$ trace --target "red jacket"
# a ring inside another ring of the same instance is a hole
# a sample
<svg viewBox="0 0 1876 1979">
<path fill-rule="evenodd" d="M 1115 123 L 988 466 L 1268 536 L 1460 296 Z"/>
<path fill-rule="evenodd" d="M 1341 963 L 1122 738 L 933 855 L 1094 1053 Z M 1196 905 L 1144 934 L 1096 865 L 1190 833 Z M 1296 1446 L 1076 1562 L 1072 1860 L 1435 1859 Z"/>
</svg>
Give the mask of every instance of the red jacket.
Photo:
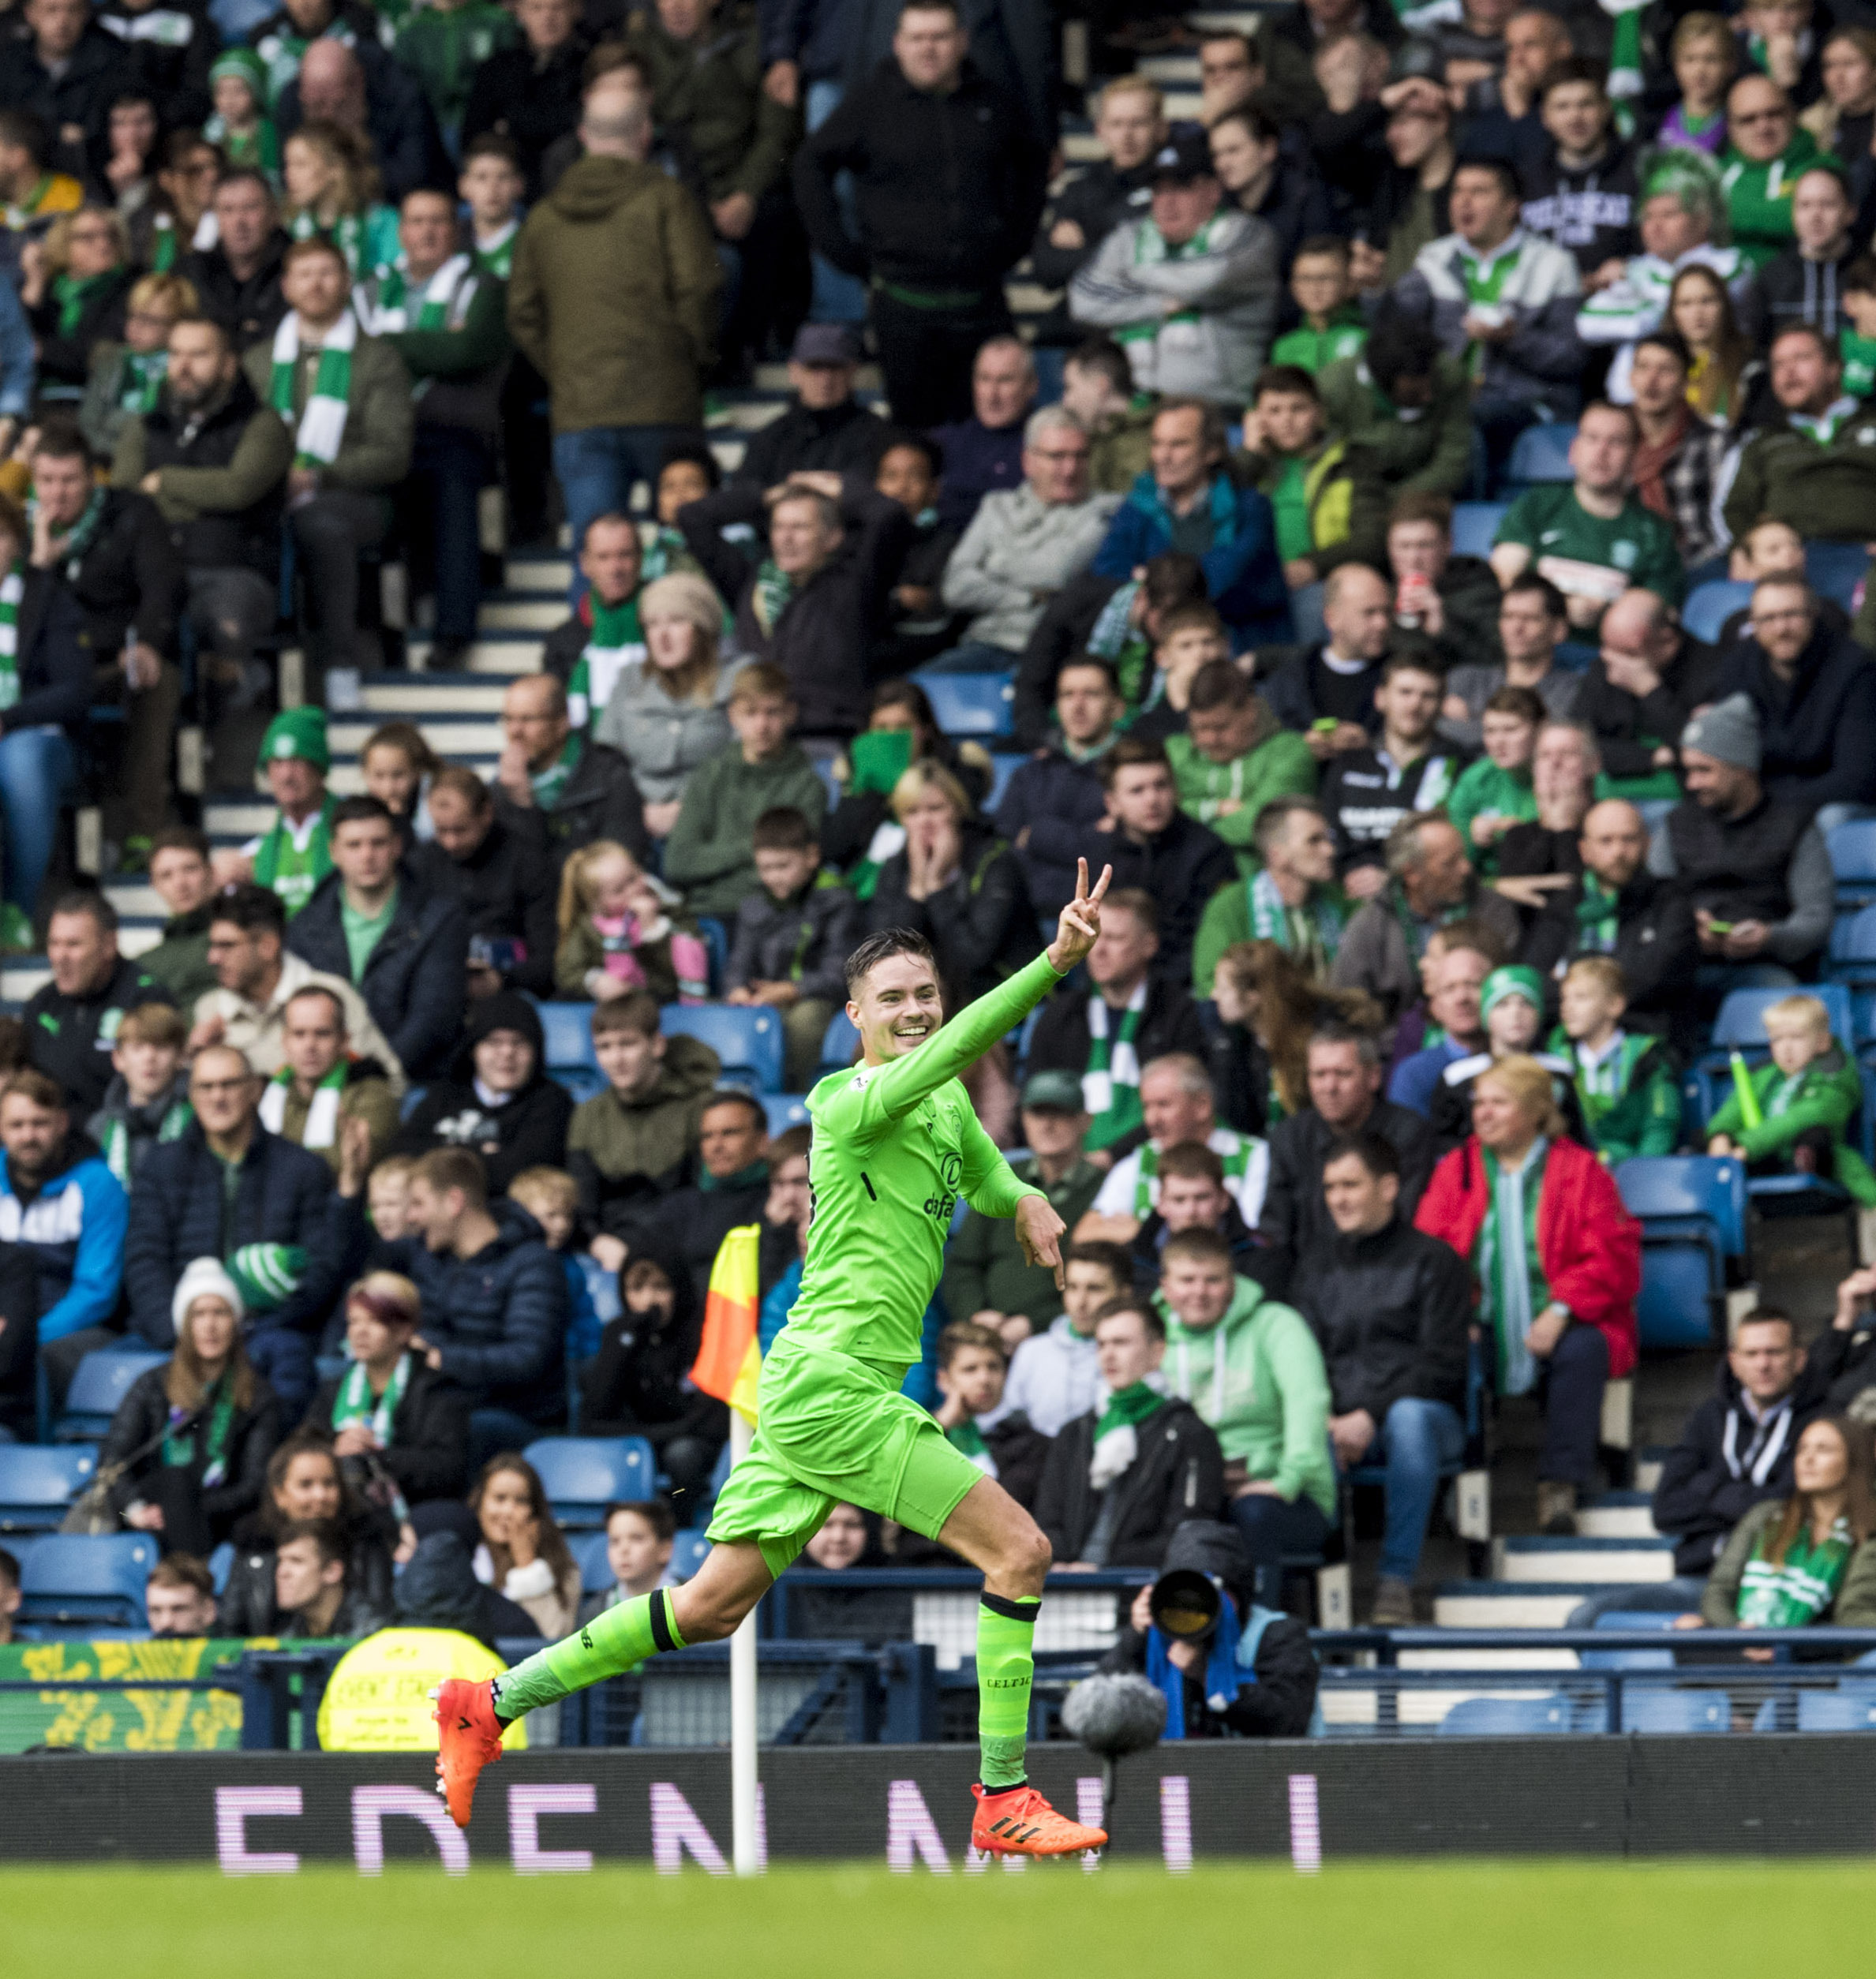
<svg viewBox="0 0 1876 1979">
<path fill-rule="evenodd" d="M 1575 1320 L 1597 1326 L 1608 1340 L 1612 1379 L 1631 1372 L 1637 1360 L 1638 1329 L 1634 1306 L 1641 1278 L 1641 1226 L 1623 1208 L 1616 1183 L 1597 1158 L 1572 1141 L 1560 1138 L 1549 1143 L 1536 1225 L 1539 1255 L 1553 1300 L 1567 1306 Z M 1481 1143 L 1474 1135 L 1440 1161 L 1415 1214 L 1415 1227 L 1447 1243 L 1469 1263 L 1490 1203 Z"/>
</svg>

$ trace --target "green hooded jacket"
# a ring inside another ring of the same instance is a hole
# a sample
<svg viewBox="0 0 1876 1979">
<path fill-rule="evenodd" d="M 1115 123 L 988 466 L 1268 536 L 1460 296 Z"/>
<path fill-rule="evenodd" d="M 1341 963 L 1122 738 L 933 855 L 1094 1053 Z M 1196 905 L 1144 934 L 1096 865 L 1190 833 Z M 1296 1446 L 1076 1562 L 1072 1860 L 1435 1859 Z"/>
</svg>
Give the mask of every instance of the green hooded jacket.
<svg viewBox="0 0 1876 1979">
<path fill-rule="evenodd" d="M 1417 417 L 1404 417 L 1375 384 L 1362 355 L 1342 358 L 1326 366 L 1316 380 L 1327 431 L 1346 443 L 1350 472 L 1383 484 L 1388 501 L 1409 492 L 1457 496 L 1471 477 L 1471 387 L 1459 360 L 1443 352 L 1436 358 L 1432 402 Z"/>
<path fill-rule="evenodd" d="M 1785 1157 L 1800 1135 L 1822 1126 L 1832 1136 L 1834 1179 L 1863 1206 L 1876 1206 L 1876 1178 L 1860 1154 L 1845 1143 L 1844 1130 L 1855 1117 L 1861 1103 L 1861 1076 L 1854 1061 L 1836 1043 L 1806 1068 L 1781 1112 L 1772 1112 L 1773 1088 L 1784 1083 L 1784 1076 L 1770 1061 L 1751 1070 L 1750 1080 L 1764 1117 L 1758 1128 L 1743 1125 L 1737 1091 L 1732 1092 L 1706 1124 L 1707 1135 L 1727 1135 L 1750 1161 Z"/>
<path fill-rule="evenodd" d="M 1266 705 L 1258 699 L 1259 724 L 1250 750 L 1223 765 L 1200 754 L 1186 733 L 1166 737 L 1166 748 L 1174 773 L 1181 809 L 1223 839 L 1236 854 L 1241 873 L 1247 877 L 1259 865 L 1253 846 L 1253 828 L 1260 812 L 1274 799 L 1284 795 L 1314 796 L 1317 784 L 1316 762 L 1302 736 L 1282 729 Z"/>
<path fill-rule="evenodd" d="M 1322 1353 L 1306 1321 L 1294 1308 L 1268 1298 L 1260 1285 L 1239 1275 L 1230 1305 L 1216 1327 L 1191 1330 L 1174 1316 L 1162 1293 L 1155 1294 L 1155 1306 L 1165 1318 L 1169 1342 L 1163 1370 L 1170 1390 L 1188 1401 L 1217 1435 L 1227 1463 L 1241 1463 L 1251 1480 L 1271 1480 L 1290 1502 L 1306 1494 L 1332 1522 L 1337 1513 L 1337 1487 L 1327 1432 L 1331 1394 Z"/>
</svg>

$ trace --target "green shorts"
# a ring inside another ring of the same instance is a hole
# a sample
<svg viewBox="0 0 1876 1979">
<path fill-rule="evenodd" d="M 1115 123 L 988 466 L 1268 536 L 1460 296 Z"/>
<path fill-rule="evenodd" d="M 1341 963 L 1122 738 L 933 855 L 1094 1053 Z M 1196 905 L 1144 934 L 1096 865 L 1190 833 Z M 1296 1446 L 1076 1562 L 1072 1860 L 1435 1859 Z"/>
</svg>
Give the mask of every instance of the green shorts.
<svg viewBox="0 0 1876 1979">
<path fill-rule="evenodd" d="M 758 1543 L 772 1573 L 778 1576 L 795 1560 L 837 1502 L 851 1502 L 934 1539 L 983 1472 L 950 1444 L 930 1412 L 898 1392 L 903 1373 L 831 1350 L 785 1346 L 779 1340 L 762 1367 L 757 1431 L 750 1452 L 734 1468 L 719 1497 L 707 1535 L 710 1541 Z"/>
</svg>

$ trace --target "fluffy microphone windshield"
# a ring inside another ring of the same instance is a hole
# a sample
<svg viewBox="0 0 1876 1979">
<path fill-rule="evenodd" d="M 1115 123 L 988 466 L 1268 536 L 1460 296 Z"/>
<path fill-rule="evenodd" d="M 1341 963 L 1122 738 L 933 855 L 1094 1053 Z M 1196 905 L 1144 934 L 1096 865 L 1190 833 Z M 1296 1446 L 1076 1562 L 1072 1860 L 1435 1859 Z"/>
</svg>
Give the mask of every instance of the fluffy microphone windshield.
<svg viewBox="0 0 1876 1979">
<path fill-rule="evenodd" d="M 1095 1755 L 1114 1760 L 1151 1747 L 1160 1740 L 1166 1718 L 1166 1700 L 1160 1691 L 1141 1676 L 1130 1674 L 1098 1674 L 1073 1686 L 1064 1703 L 1061 1719 L 1065 1728 Z"/>
</svg>

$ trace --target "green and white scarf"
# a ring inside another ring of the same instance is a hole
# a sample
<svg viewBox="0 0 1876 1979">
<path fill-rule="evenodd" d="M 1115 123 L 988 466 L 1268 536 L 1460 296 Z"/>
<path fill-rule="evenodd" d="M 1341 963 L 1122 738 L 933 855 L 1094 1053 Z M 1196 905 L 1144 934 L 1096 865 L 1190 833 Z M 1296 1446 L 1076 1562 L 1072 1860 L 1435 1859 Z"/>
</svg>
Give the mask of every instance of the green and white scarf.
<svg viewBox="0 0 1876 1979">
<path fill-rule="evenodd" d="M 407 257 L 400 255 L 397 262 L 379 275 L 375 302 L 365 297 L 363 314 L 369 315 L 370 334 L 381 335 L 410 330 L 438 331 L 459 326 L 476 288 L 469 255 L 459 253 L 447 260 L 424 286 L 414 317 L 411 310 Z"/>
<path fill-rule="evenodd" d="M 1465 900 L 1440 911 L 1432 919 L 1424 919 L 1413 911 L 1398 880 L 1389 881 L 1385 893 L 1402 933 L 1410 960 L 1419 962 L 1435 930 L 1462 917 L 1468 909 Z"/>
<path fill-rule="evenodd" d="M 1088 1144 L 1103 1148 L 1136 1129 L 1144 1119 L 1138 1088 L 1141 1069 L 1135 1045 L 1149 993 L 1149 982 L 1144 979 L 1132 993 L 1114 1028 L 1108 1003 L 1097 991 L 1088 998 L 1087 1019 L 1090 1042 L 1087 1068 L 1080 1079 L 1084 1105 L 1094 1120 Z"/>
<path fill-rule="evenodd" d="M 1775 1521 L 1762 1531 L 1743 1570 L 1736 1603 L 1737 1619 L 1742 1625 L 1769 1628 L 1802 1627 L 1814 1623 L 1832 1607 L 1845 1578 L 1855 1540 L 1847 1519 L 1840 1516 L 1825 1540 L 1815 1543 L 1807 1525 L 1794 1538 L 1781 1564 L 1764 1557 Z"/>
<path fill-rule="evenodd" d="M 650 542 L 643 550 L 641 567 L 641 587 L 680 567 L 679 559 L 687 556 L 687 546 L 681 533 L 671 526 L 660 526 Z M 733 615 L 725 613 L 725 630 L 733 630 Z"/>
<path fill-rule="evenodd" d="M 754 582 L 752 608 L 758 625 L 766 637 L 772 637 L 779 619 L 793 597 L 795 588 L 792 579 L 769 558 L 765 558 L 759 565 Z"/>
<path fill-rule="evenodd" d="M 353 1362 L 339 1384 L 333 1404 L 331 1426 L 335 1432 L 357 1424 L 368 1427 L 381 1446 L 388 1448 L 392 1442 L 392 1422 L 408 1388 L 412 1364 L 412 1356 L 407 1351 L 401 1356 L 381 1397 L 373 1400 L 367 1371 L 363 1363 Z"/>
<path fill-rule="evenodd" d="M 221 150 L 229 165 L 251 166 L 260 170 L 277 189 L 279 181 L 280 150 L 277 129 L 272 119 L 263 115 L 253 127 L 244 132 L 235 131 L 219 113 L 212 116 L 204 128 L 204 138 Z"/>
<path fill-rule="evenodd" d="M 299 1289 L 309 1262 L 309 1253 L 301 1247 L 270 1242 L 256 1242 L 238 1248 L 225 1261 L 227 1269 L 234 1280 L 250 1315 L 277 1308 Z"/>
<path fill-rule="evenodd" d="M 255 44 L 255 50 L 266 68 L 269 110 L 275 107 L 283 92 L 298 77 L 309 39 L 290 32 L 276 32 L 268 35 Z M 348 48 L 357 46 L 357 36 L 350 27 L 337 20 L 318 38 L 335 39 Z"/>
<path fill-rule="evenodd" d="M 108 490 L 95 485 L 79 518 L 62 536 L 54 535 L 51 542 L 56 556 L 63 565 L 67 582 L 76 585 L 82 562 L 103 522 Z M 29 496 L 25 507 L 29 529 L 36 532 L 39 514 L 39 499 L 36 495 Z"/>
<path fill-rule="evenodd" d="M 1167 262 L 1200 259 L 1211 251 L 1211 237 L 1219 217 L 1215 215 L 1186 241 L 1175 245 L 1169 243 L 1151 217 L 1142 222 L 1135 238 L 1133 266 L 1139 267 L 1159 265 Z M 1194 324 L 1200 319 L 1196 308 L 1182 309 L 1137 324 L 1116 327 L 1112 333 L 1120 343 L 1154 341 L 1169 325 Z"/>
<path fill-rule="evenodd" d="M 1157 1177 L 1159 1150 L 1151 1140 L 1140 1147 L 1135 1186 L 1133 1213 L 1136 1220 L 1144 1222 L 1153 1212 L 1155 1203 L 1153 1184 Z M 1224 1182 L 1228 1189 L 1235 1180 L 1240 1180 L 1248 1173 L 1253 1150 L 1258 1144 L 1254 1137 L 1236 1134 L 1226 1129 L 1232 1144 L 1225 1150 L 1213 1149 L 1220 1154 Z"/>
<path fill-rule="evenodd" d="M 569 716 L 575 730 L 585 730 L 594 716 L 604 711 L 619 675 L 627 664 L 645 658 L 646 650 L 635 593 L 616 605 L 607 606 L 590 589 L 582 601 L 579 615 L 591 626 L 590 636 L 573 666 L 567 687 Z"/>
<path fill-rule="evenodd" d="M 1571 1049 L 1575 1084 L 1586 1128 L 1593 1141 L 1602 1122 L 1629 1091 L 1636 1066 L 1656 1042 L 1648 1036 L 1631 1036 L 1618 1027 L 1601 1053 L 1593 1052 L 1586 1044 L 1578 1042 Z"/>
<path fill-rule="evenodd" d="M 1493 256 L 1482 258 L 1461 251 L 1457 257 L 1469 306 L 1490 307 L 1496 305 L 1505 282 L 1519 265 L 1526 237 L 1516 227 Z M 1483 374 L 1487 347 L 1469 341 L 1462 356 L 1470 376 L 1476 379 Z"/>
<path fill-rule="evenodd" d="M 1828 447 L 1843 425 L 1861 410 L 1857 401 L 1846 395 L 1840 398 L 1819 415 L 1811 416 L 1794 412 L 1788 413 L 1788 421 L 1792 428 L 1809 436 L 1821 447 Z"/>
<path fill-rule="evenodd" d="M 298 420 L 293 465 L 299 468 L 330 466 L 340 452 L 348 414 L 353 354 L 359 331 L 356 319 L 348 309 L 324 335 L 313 385 Z M 270 398 L 274 409 L 290 426 L 293 424 L 294 388 L 301 349 L 299 316 L 292 311 L 282 320 L 273 342 Z"/>
<path fill-rule="evenodd" d="M 145 415 L 155 410 L 167 374 L 167 350 L 143 353 L 125 348 L 122 356 L 115 389 L 115 403 L 122 411 Z"/>
<path fill-rule="evenodd" d="M 58 328 L 59 335 L 68 338 L 74 334 L 92 297 L 115 283 L 118 271 L 114 269 L 95 276 L 79 279 L 65 273 L 54 277 L 51 290 L 58 309 Z"/>
<path fill-rule="evenodd" d="M 579 765 L 583 746 L 583 737 L 577 728 L 569 736 L 558 758 L 545 771 L 530 773 L 530 782 L 537 807 L 544 813 L 552 811 Z"/>
<path fill-rule="evenodd" d="M 1091 1489 L 1103 1491 L 1134 1464 L 1138 1454 L 1137 1427 L 1163 1405 L 1166 1397 L 1142 1381 L 1120 1391 L 1110 1393 L 1097 1420 L 1089 1472 Z"/>
<path fill-rule="evenodd" d="M 281 814 L 261 840 L 254 859 L 253 877 L 256 883 L 276 892 L 290 917 L 305 906 L 320 883 L 333 870 L 330 846 L 331 821 L 336 800 L 328 795 L 318 813 L 295 831 Z"/>
<path fill-rule="evenodd" d="M 1334 901 L 1317 892 L 1294 908 L 1285 903 L 1269 871 L 1261 868 L 1246 885 L 1253 937 L 1275 941 L 1279 948 L 1297 957 L 1312 975 L 1325 977 L 1339 948 L 1345 925 L 1343 914 Z"/>
<path fill-rule="evenodd" d="M 967 1416 L 962 1422 L 945 1430 L 946 1441 L 988 1477 L 994 1479 L 999 1476 L 998 1466 L 975 1417 Z"/>
<path fill-rule="evenodd" d="M 1575 916 L 1578 927 L 1578 951 L 1610 955 L 1615 949 L 1618 932 L 1618 895 L 1606 889 L 1593 874 L 1586 870 Z"/>
<path fill-rule="evenodd" d="M 197 1429 L 206 1420 L 204 1454 L 206 1460 L 200 1483 L 204 1488 L 213 1489 L 226 1478 L 227 1450 L 235 1409 L 233 1379 L 224 1371 L 197 1411 L 185 1411 L 172 1405 L 169 1412 L 170 1427 L 162 1446 L 162 1462 L 165 1468 L 186 1468 L 196 1461 Z"/>
<path fill-rule="evenodd" d="M 1137 581 L 1120 585 L 1099 615 L 1086 643 L 1088 653 L 1114 665 L 1121 694 L 1130 709 L 1137 709 L 1145 690 L 1151 657 L 1151 644 L 1132 623 L 1133 608 L 1141 587 Z"/>
<path fill-rule="evenodd" d="M 124 1120 L 114 1117 L 105 1124 L 103 1152 L 110 1173 L 126 1190 L 130 1185 L 129 1135 Z M 159 1145 L 178 1139 L 193 1118 L 193 1106 L 185 1100 L 174 1101 L 166 1110 L 155 1137 Z"/>
<path fill-rule="evenodd" d="M 340 1104 L 350 1069 L 348 1061 L 342 1057 L 320 1081 L 309 1105 L 301 1145 L 311 1150 L 327 1150 L 335 1144 Z M 295 1079 L 290 1066 L 283 1065 L 268 1083 L 260 1102 L 259 1117 L 268 1132 L 283 1134 L 286 1105 Z"/>
<path fill-rule="evenodd" d="M 474 252 L 477 270 L 504 282 L 511 279 L 515 247 L 520 223 L 512 220 L 485 242 L 477 240 Z"/>
<path fill-rule="evenodd" d="M 16 560 L 6 578 L 0 581 L 0 713 L 17 705 L 22 693 L 18 671 L 17 619 L 24 589 L 24 559 Z"/>
<path fill-rule="evenodd" d="M 1539 1369 L 1526 1338 L 1537 1315 L 1549 1304 L 1549 1291 L 1537 1261 L 1537 1227 L 1547 1139 L 1539 1136 L 1515 1173 L 1503 1167 L 1489 1149 L 1483 1150 L 1491 1204 L 1478 1236 L 1478 1269 L 1482 1308 L 1496 1345 L 1497 1393 L 1506 1395 L 1524 1394 L 1535 1387 Z"/>
</svg>

